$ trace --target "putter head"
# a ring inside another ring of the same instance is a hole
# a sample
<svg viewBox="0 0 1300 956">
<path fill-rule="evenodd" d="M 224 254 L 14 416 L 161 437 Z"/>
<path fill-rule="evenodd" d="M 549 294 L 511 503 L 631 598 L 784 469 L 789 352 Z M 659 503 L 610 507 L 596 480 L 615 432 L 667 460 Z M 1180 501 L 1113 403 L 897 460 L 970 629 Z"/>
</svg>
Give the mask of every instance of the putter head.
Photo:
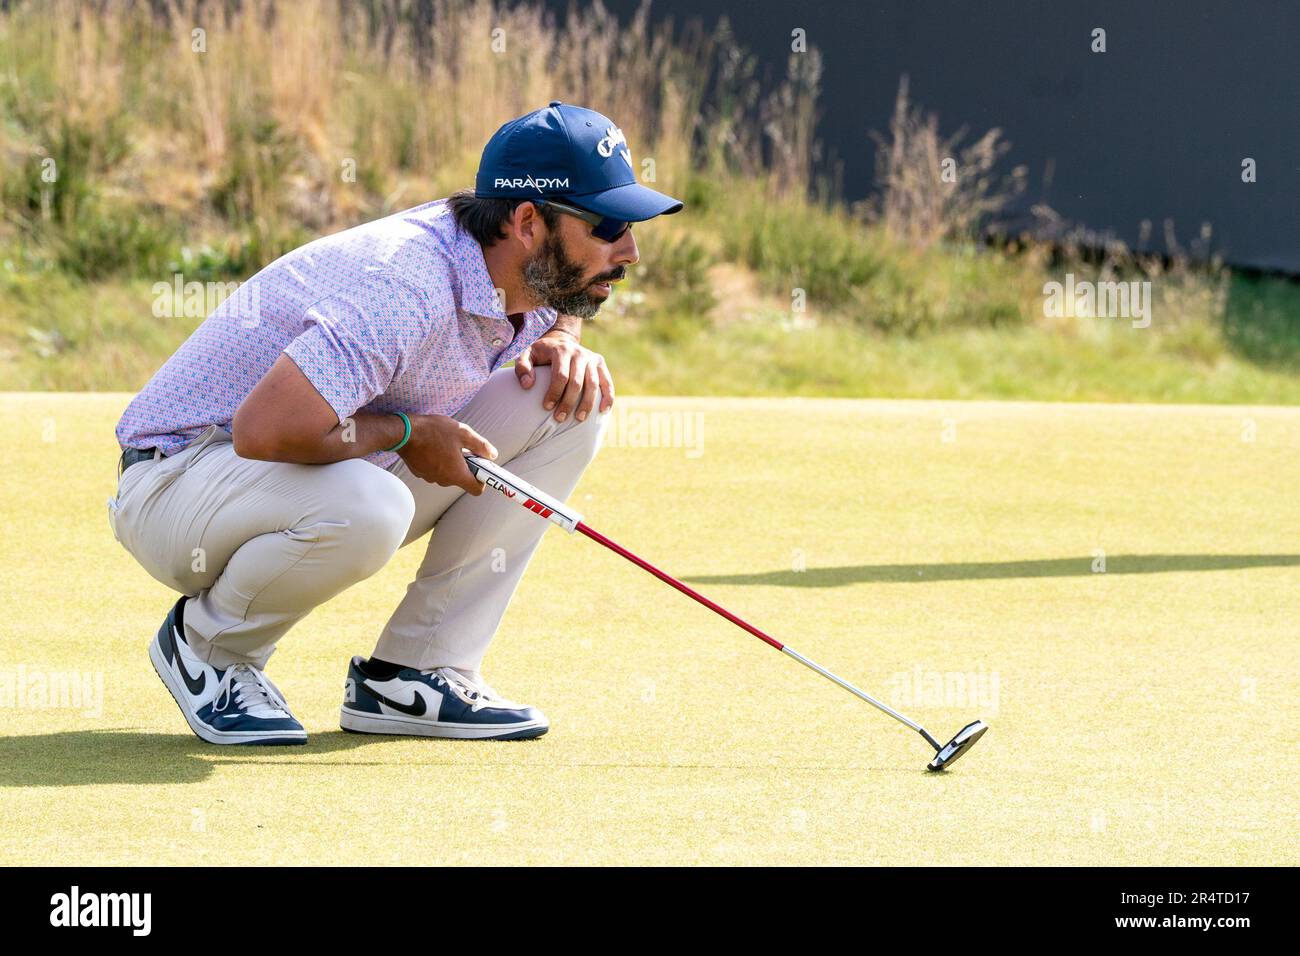
<svg viewBox="0 0 1300 956">
<path fill-rule="evenodd" d="M 980 720 L 976 720 L 959 731 L 950 742 L 941 749 L 927 766 L 928 771 L 942 771 L 952 764 L 968 751 L 988 730 L 987 724 Z"/>
</svg>

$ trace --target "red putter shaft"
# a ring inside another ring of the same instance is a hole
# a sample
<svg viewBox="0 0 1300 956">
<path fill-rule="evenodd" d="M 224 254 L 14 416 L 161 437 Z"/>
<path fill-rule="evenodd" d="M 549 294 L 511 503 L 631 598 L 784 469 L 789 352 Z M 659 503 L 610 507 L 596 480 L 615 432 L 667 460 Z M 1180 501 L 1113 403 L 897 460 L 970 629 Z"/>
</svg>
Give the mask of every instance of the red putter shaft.
<svg viewBox="0 0 1300 956">
<path fill-rule="evenodd" d="M 785 650 L 784 645 L 701 594 L 624 548 L 605 536 L 579 521 L 576 525 L 576 530 L 619 554 L 678 590 L 719 614 L 738 626 L 779 650 Z"/>
<path fill-rule="evenodd" d="M 586 525 L 575 515 L 571 527 L 629 560 L 671 586 L 724 617 L 741 628 L 791 657 L 916 731 L 939 753 L 944 747 L 921 726 L 791 648 L 786 646 L 691 588 Z"/>
<path fill-rule="evenodd" d="M 493 462 L 465 452 L 465 459 L 473 477 L 530 511 L 571 533 L 577 531 L 618 554 L 778 650 L 794 659 L 917 732 L 935 749 L 937 755 L 927 769 L 940 770 L 957 759 L 988 729 L 980 720 L 968 725 L 947 745 L 942 745 L 920 725 L 715 603 L 583 523 L 581 514 L 565 503 L 540 490 Z"/>
</svg>

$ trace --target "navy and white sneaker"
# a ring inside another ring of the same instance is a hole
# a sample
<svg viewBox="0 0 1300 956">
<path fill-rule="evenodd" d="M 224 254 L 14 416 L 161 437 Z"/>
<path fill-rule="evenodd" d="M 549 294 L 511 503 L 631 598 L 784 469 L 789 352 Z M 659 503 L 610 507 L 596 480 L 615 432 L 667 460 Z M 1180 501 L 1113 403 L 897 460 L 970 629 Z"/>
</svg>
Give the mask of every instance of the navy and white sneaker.
<svg viewBox="0 0 1300 956">
<path fill-rule="evenodd" d="M 406 667 L 390 678 L 378 679 L 368 675 L 361 669 L 366 660 L 359 656 L 352 658 L 345 684 L 345 697 L 340 716 L 340 725 L 345 730 L 365 733 L 410 735 L 448 738 L 512 740 L 539 737 L 549 730 L 549 721 L 538 709 L 504 699 L 486 684 L 473 682 L 452 668 L 444 667 L 426 671 Z"/>
<path fill-rule="evenodd" d="M 175 700 L 193 732 L 203 740 L 216 744 L 255 744 L 266 745 L 305 744 L 308 736 L 302 726 L 292 715 L 278 689 L 260 670 L 250 664 L 238 664 L 221 670 L 199 659 L 189 646 L 185 636 L 183 613 L 186 597 L 182 597 L 173 608 L 150 645 L 149 656 L 157 673 Z"/>
</svg>

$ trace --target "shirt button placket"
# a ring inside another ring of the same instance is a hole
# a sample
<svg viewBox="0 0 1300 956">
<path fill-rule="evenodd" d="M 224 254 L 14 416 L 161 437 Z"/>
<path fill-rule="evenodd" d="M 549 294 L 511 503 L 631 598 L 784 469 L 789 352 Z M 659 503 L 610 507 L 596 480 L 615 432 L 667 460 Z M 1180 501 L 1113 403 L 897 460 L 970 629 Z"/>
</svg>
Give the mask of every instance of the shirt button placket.
<svg viewBox="0 0 1300 956">
<path fill-rule="evenodd" d="M 504 346 L 507 341 L 506 337 L 508 329 L 510 336 L 514 334 L 513 326 L 507 322 L 503 323 L 498 321 L 495 326 L 495 331 L 491 343 L 493 347 L 499 350 Z"/>
</svg>

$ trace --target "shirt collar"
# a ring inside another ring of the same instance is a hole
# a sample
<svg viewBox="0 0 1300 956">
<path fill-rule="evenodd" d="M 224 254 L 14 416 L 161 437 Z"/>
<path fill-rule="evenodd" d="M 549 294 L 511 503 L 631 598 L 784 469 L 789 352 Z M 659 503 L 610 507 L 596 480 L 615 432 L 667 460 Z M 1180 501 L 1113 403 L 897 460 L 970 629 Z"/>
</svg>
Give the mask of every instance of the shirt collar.
<svg viewBox="0 0 1300 956">
<path fill-rule="evenodd" d="M 507 315 L 496 293 L 496 288 L 488 270 L 482 248 L 478 242 L 464 230 L 456 226 L 455 233 L 456 254 L 455 261 L 463 263 L 467 266 L 462 275 L 461 306 L 462 311 L 509 324 Z M 545 320 L 547 328 L 559 317 L 553 308 L 541 307 L 524 313 L 524 325 Z"/>
<path fill-rule="evenodd" d="M 499 300 L 480 245 L 474 238 L 457 225 L 454 230 L 455 253 L 453 261 L 464 264 L 465 268 L 462 272 L 461 305 L 462 311 L 505 322 L 507 317 Z"/>
</svg>

